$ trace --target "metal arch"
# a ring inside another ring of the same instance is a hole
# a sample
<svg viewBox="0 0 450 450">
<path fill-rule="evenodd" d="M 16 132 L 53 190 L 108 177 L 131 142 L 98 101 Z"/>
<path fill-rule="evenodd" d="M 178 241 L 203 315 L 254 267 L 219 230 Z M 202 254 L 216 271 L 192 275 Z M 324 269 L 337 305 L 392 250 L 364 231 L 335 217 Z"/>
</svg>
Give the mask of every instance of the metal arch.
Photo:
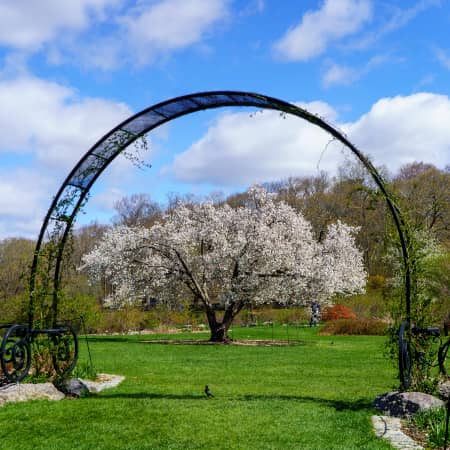
<svg viewBox="0 0 450 450">
<path fill-rule="evenodd" d="M 255 93 L 235 91 L 212 91 L 191 94 L 167 100 L 152 106 L 132 116 L 114 128 L 102 138 L 84 155 L 65 180 L 56 195 L 44 219 L 37 242 L 31 269 L 30 284 L 29 325 L 31 329 L 34 318 L 34 305 L 41 296 L 52 296 L 51 319 L 54 325 L 57 320 L 58 293 L 60 284 L 61 266 L 64 248 L 74 221 L 92 186 L 104 170 L 123 150 L 140 137 L 157 127 L 178 117 L 203 110 L 229 106 L 244 106 L 275 110 L 299 117 L 329 133 L 353 152 L 369 172 L 384 195 L 398 232 L 401 245 L 405 271 L 405 287 L 406 317 L 409 323 L 410 317 L 411 287 L 411 265 L 408 250 L 410 240 L 406 224 L 398 207 L 389 193 L 381 176 L 368 158 L 347 139 L 341 132 L 321 118 L 297 106 L 275 98 Z M 47 259 L 43 255 L 43 250 L 50 238 L 57 242 Z M 38 293 L 37 284 L 46 287 Z"/>
</svg>

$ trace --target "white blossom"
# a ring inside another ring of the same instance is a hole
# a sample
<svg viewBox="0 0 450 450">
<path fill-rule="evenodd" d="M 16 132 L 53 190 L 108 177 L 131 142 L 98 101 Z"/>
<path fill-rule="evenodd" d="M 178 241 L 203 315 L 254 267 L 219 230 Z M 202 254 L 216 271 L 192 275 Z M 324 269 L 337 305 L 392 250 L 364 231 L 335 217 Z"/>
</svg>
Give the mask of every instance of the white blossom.
<svg viewBox="0 0 450 450">
<path fill-rule="evenodd" d="M 250 303 L 257 305 L 275 302 L 287 305 L 306 305 L 313 301 L 326 304 L 335 294 L 346 295 L 362 292 L 366 281 L 362 255 L 355 245 L 354 233 L 358 230 L 340 222 L 329 226 L 325 237 L 320 243 L 315 239 L 310 225 L 301 214 L 283 202 L 278 202 L 262 188 L 256 186 L 249 191 L 251 200 L 246 207 L 233 208 L 228 205 L 216 206 L 209 202 L 179 206 L 164 215 L 160 222 L 150 228 L 118 226 L 108 231 L 94 250 L 83 257 L 83 267 L 93 279 L 108 278 L 115 288 L 115 295 L 112 304 L 117 306 L 150 295 L 169 301 L 177 289 L 189 292 L 192 298 L 202 302 L 207 310 L 214 303 L 221 303 L 236 314 L 243 305 Z"/>
</svg>

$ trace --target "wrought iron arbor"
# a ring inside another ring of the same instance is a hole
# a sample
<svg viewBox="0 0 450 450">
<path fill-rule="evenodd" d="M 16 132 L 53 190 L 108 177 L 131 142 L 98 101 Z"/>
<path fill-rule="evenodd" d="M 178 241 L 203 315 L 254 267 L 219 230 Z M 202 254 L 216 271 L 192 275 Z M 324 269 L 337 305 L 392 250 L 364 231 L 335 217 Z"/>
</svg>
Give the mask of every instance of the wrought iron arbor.
<svg viewBox="0 0 450 450">
<path fill-rule="evenodd" d="M 361 162 L 369 172 L 384 196 L 398 232 L 404 264 L 406 321 L 410 321 L 411 293 L 411 265 L 408 252 L 409 238 L 407 228 L 400 211 L 387 189 L 381 176 L 367 157 L 348 140 L 344 134 L 321 118 L 300 107 L 275 98 L 255 93 L 234 91 L 215 91 L 191 94 L 167 100 L 150 107 L 129 118 L 113 129 L 97 142 L 81 159 L 67 177 L 57 193 L 45 217 L 37 242 L 30 277 L 30 296 L 28 316 L 28 323 L 15 330 L 16 339 L 9 338 L 11 342 L 15 342 L 12 350 L 8 345 L 8 333 L 15 334 L 9 330 L 4 336 L 1 350 L 1 357 L 8 369 L 5 374 L 15 381 L 24 377 L 28 371 L 29 348 L 28 343 L 37 332 L 41 331 L 51 335 L 58 335 L 58 306 L 61 282 L 61 270 L 65 247 L 72 226 L 94 183 L 111 162 L 132 143 L 149 132 L 161 125 L 182 116 L 204 110 L 222 107 L 251 107 L 274 110 L 301 118 L 325 131 L 351 151 Z M 40 330 L 35 328 L 35 311 L 36 305 L 44 306 L 48 312 L 46 327 Z M 65 334 L 70 333 L 66 328 Z"/>
</svg>

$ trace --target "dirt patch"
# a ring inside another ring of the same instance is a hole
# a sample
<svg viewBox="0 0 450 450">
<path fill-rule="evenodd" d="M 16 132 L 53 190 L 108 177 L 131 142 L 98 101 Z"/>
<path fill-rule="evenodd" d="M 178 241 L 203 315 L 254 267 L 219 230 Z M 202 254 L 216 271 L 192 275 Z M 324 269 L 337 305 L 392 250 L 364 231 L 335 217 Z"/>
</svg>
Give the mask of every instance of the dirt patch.
<svg viewBox="0 0 450 450">
<path fill-rule="evenodd" d="M 425 448 L 426 448 L 427 444 L 427 437 L 426 433 L 422 430 L 418 429 L 414 424 L 406 420 L 402 420 L 401 425 L 401 429 L 404 434 L 408 436 L 421 445 Z"/>
<path fill-rule="evenodd" d="M 235 340 L 228 342 L 223 343 L 221 342 L 215 342 L 200 340 L 187 340 L 165 339 L 154 339 L 150 340 L 141 340 L 140 343 L 153 344 L 195 345 L 225 345 L 248 346 L 291 346 L 302 345 L 302 342 L 296 341 L 274 340 Z"/>
</svg>

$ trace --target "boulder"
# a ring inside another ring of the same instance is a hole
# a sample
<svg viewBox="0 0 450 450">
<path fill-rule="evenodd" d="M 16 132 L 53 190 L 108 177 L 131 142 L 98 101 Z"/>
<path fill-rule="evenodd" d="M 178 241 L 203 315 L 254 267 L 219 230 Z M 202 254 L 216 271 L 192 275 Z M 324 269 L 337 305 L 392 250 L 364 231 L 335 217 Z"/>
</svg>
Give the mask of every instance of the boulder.
<svg viewBox="0 0 450 450">
<path fill-rule="evenodd" d="M 77 378 L 70 378 L 66 379 L 60 384 L 57 387 L 61 392 L 67 395 L 74 397 L 80 397 L 85 395 L 89 393 L 89 389 L 87 385 L 81 380 Z"/>
<path fill-rule="evenodd" d="M 450 381 L 446 381 L 448 382 L 443 382 L 439 385 L 438 390 L 440 396 L 445 399 L 449 399 L 450 401 Z"/>
<path fill-rule="evenodd" d="M 103 374 L 98 374 L 98 381 L 83 380 L 75 378 L 68 379 L 59 384 L 57 389 L 51 382 L 35 384 L 11 384 L 0 388 L 0 407 L 9 402 L 14 402 L 43 399 L 52 400 L 59 400 L 64 399 L 66 395 L 74 397 L 81 397 L 89 392 L 93 393 L 97 393 L 105 389 L 112 388 L 117 386 L 126 378 L 122 376 Z"/>
<path fill-rule="evenodd" d="M 10 385 L 0 390 L 0 405 L 1 405 L 7 402 L 18 402 L 23 401 L 44 399 L 51 400 L 61 400 L 65 398 L 64 394 L 57 390 L 53 384 L 49 382 L 45 383 L 33 384 L 16 384 Z"/>
<path fill-rule="evenodd" d="M 374 407 L 384 414 L 395 417 L 403 418 L 411 416 L 420 411 L 428 409 L 443 407 L 445 402 L 431 395 L 418 392 L 390 392 L 381 395 L 376 398 L 374 402 Z"/>
</svg>

